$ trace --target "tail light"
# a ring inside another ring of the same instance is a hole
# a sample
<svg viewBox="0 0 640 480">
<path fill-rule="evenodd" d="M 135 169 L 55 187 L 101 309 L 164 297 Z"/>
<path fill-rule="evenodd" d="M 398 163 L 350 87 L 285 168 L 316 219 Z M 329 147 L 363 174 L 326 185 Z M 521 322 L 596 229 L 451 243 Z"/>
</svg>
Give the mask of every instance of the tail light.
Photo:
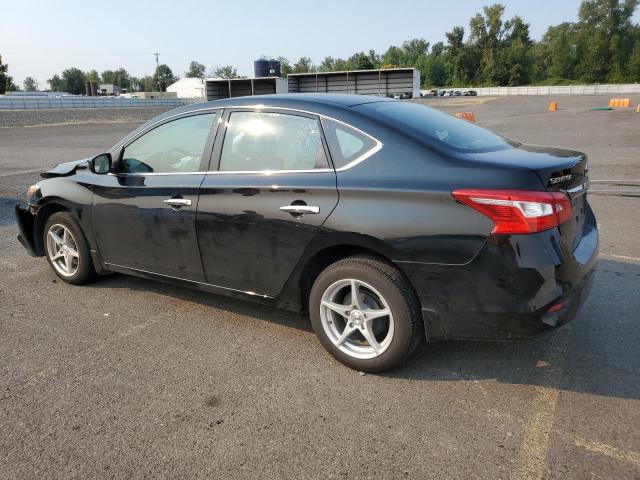
<svg viewBox="0 0 640 480">
<path fill-rule="evenodd" d="M 571 203 L 565 193 L 555 192 L 507 190 L 463 190 L 452 191 L 453 197 L 483 214 L 494 222 L 493 234 L 523 234 L 540 232 L 557 226 L 568 220 L 572 215 Z"/>
</svg>

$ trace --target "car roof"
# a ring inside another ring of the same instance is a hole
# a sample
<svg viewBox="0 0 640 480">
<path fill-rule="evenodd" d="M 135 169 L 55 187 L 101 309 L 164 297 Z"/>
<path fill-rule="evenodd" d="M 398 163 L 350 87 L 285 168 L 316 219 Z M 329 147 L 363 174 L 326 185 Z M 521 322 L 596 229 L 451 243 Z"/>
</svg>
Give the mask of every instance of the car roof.
<svg viewBox="0 0 640 480">
<path fill-rule="evenodd" d="M 181 113 L 186 113 L 207 108 L 238 106 L 250 106 L 259 105 L 267 107 L 288 107 L 307 108 L 315 106 L 325 107 L 328 106 L 347 108 L 363 104 L 388 101 L 394 101 L 385 97 L 349 94 L 296 93 L 278 94 L 247 96 L 230 98 L 201 102 L 174 109 L 170 111 L 172 114 Z"/>
</svg>

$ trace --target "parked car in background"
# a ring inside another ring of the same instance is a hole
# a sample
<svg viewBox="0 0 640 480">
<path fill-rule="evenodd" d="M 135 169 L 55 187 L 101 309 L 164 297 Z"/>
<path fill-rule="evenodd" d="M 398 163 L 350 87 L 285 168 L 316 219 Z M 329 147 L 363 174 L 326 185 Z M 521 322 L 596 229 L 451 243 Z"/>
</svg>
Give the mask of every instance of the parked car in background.
<svg viewBox="0 0 640 480">
<path fill-rule="evenodd" d="M 463 94 L 465 96 L 477 96 L 477 91 L 473 90 L 465 90 Z"/>
<path fill-rule="evenodd" d="M 598 250 L 598 230 L 588 199 L 587 158 L 580 152 L 519 144 L 471 123 L 418 104 L 357 95 L 291 94 L 234 98 L 177 108 L 148 121 L 106 152 L 92 158 L 63 163 L 41 175 L 45 178 L 28 189 L 26 204 L 15 206 L 20 242 L 33 256 L 44 256 L 57 276 L 68 284 L 85 284 L 104 272 L 118 272 L 309 313 L 311 324 L 321 343 L 339 361 L 360 371 L 379 372 L 401 364 L 422 340 L 463 339 L 523 339 L 555 329 L 573 318 L 589 292 Z M 69 291 L 68 303 L 80 294 Z"/>
</svg>

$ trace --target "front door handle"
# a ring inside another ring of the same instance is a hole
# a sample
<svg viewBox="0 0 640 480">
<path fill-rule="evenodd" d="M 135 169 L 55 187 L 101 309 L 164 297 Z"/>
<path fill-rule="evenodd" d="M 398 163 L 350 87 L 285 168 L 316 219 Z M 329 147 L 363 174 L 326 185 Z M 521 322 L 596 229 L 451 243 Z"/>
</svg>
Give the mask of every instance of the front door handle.
<svg viewBox="0 0 640 480">
<path fill-rule="evenodd" d="M 317 214 L 320 212 L 320 208 L 316 206 L 302 205 L 287 205 L 285 206 L 281 206 L 279 210 L 290 213 L 295 215 L 296 214 L 300 215 L 305 214 Z"/>
<path fill-rule="evenodd" d="M 190 206 L 192 205 L 192 201 L 190 199 L 178 198 L 172 198 L 164 200 L 164 203 L 173 207 L 177 207 Z"/>
</svg>

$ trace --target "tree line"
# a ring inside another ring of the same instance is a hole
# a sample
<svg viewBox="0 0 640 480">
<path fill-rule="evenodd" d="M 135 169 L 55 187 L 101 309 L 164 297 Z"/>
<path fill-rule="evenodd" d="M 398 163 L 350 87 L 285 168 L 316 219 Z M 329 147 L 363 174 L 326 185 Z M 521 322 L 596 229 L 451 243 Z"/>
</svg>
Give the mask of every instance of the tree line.
<svg viewBox="0 0 640 480">
<path fill-rule="evenodd" d="M 530 38 L 529 23 L 519 16 L 504 18 L 505 7 L 501 4 L 488 5 L 470 19 L 468 27 L 456 26 L 446 34 L 446 42 L 438 42 L 432 45 L 423 38 L 410 39 L 399 46 L 390 46 L 383 54 L 372 50 L 355 53 L 347 58 L 326 57 L 317 65 L 306 55 L 292 64 L 287 58 L 279 57 L 283 78 L 290 73 L 322 72 L 402 67 L 412 67 L 420 70 L 423 87 L 460 86 L 511 86 L 536 84 L 608 83 L 640 82 L 640 25 L 633 23 L 633 16 L 640 0 L 585 0 L 580 4 L 577 22 L 566 22 L 548 28 L 539 42 Z M 130 75 L 125 69 L 107 70 L 99 74 L 96 70 L 84 72 L 76 68 L 69 68 L 47 80 L 50 90 L 80 94 L 85 91 L 84 81 L 113 84 L 130 91 L 165 91 L 166 87 L 178 79 L 167 65 L 162 64 L 157 67 L 154 74 L 138 78 Z M 215 67 L 205 74 L 205 66 L 197 61 L 191 61 L 185 77 L 207 77 L 238 78 L 238 70 L 232 66 Z M 0 93 L 16 88 L 0 59 Z M 25 90 L 36 90 L 36 81 L 28 76 L 24 83 Z"/>
<path fill-rule="evenodd" d="M 85 93 L 85 82 L 90 81 L 100 84 L 111 84 L 119 86 L 121 89 L 134 92 L 165 91 L 167 87 L 179 79 L 166 64 L 161 64 L 156 67 L 154 74 L 142 77 L 136 77 L 129 74 L 126 69 L 108 70 L 98 73 L 95 69 L 86 72 L 74 67 L 65 70 L 59 75 L 55 75 L 47 81 L 51 91 L 78 94 Z M 209 73 L 210 76 L 220 76 L 224 78 L 234 78 L 238 76 L 237 70 L 229 65 L 212 69 Z M 184 72 L 186 77 L 205 78 L 205 66 L 195 61 L 191 61 L 188 72 Z"/>
<path fill-rule="evenodd" d="M 529 25 L 520 15 L 505 19 L 505 7 L 501 3 L 488 6 L 471 18 L 467 28 L 456 26 L 446 34 L 446 42 L 431 44 L 423 38 L 408 40 L 400 46 L 391 46 L 380 55 L 373 50 L 355 53 L 346 59 L 326 57 L 316 66 L 309 57 L 303 57 L 291 66 L 286 59 L 281 59 L 283 74 L 301 72 L 323 72 L 379 68 L 412 67 L 420 70 L 423 87 L 458 86 L 510 86 L 538 84 L 606 83 L 640 82 L 640 25 L 632 23 L 632 19 L 639 0 L 585 0 L 580 4 L 577 22 L 565 22 L 555 26 L 550 26 L 539 42 L 530 38 Z"/>
</svg>

